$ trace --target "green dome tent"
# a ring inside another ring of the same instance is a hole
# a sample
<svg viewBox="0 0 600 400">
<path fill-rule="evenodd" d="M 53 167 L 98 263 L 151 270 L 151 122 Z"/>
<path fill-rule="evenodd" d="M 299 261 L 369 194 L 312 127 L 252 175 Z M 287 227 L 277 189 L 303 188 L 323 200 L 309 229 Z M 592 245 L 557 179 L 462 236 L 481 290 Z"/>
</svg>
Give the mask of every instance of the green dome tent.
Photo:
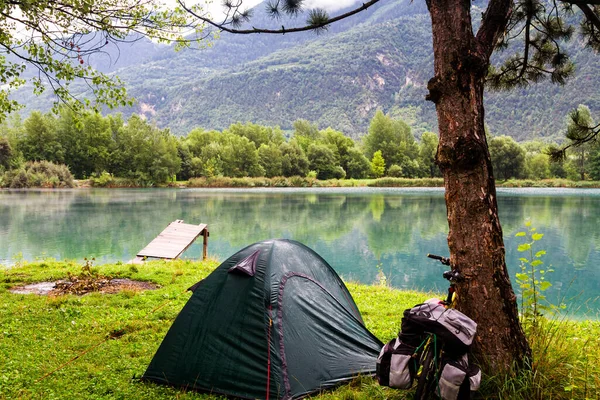
<svg viewBox="0 0 600 400">
<path fill-rule="evenodd" d="M 351 379 L 360 374 L 374 374 L 376 359 L 383 344 L 366 329 L 352 297 L 335 271 L 315 252 L 302 244 L 289 240 L 269 240 L 250 245 L 229 258 L 205 279 L 192 287 L 193 294 L 172 325 L 142 378 L 150 381 L 236 397 L 256 399 L 293 399 L 330 387 Z"/>
</svg>

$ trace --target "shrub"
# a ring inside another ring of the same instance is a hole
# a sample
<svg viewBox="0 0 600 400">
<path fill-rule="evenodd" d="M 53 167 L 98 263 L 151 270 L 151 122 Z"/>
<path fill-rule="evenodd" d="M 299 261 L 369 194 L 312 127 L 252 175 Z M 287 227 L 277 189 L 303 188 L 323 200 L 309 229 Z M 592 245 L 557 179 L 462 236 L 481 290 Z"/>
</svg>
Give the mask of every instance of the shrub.
<svg viewBox="0 0 600 400">
<path fill-rule="evenodd" d="M 390 166 L 387 172 L 387 175 L 390 177 L 402 177 L 403 171 L 401 166 L 394 164 Z"/>
<path fill-rule="evenodd" d="M 92 176 L 90 179 L 91 185 L 94 187 L 111 187 L 114 185 L 115 181 L 114 177 L 109 173 L 105 171 L 103 171 L 100 175 Z"/>
<path fill-rule="evenodd" d="M 220 176 L 216 177 L 207 177 L 191 178 L 188 182 L 188 187 L 214 187 L 212 188 L 221 187 L 289 187 L 290 184 L 286 178 L 282 177 L 269 178 L 261 177 L 250 177 L 234 178 Z"/>
<path fill-rule="evenodd" d="M 26 171 L 23 169 L 13 171 L 9 171 L 6 175 L 6 186 L 13 188 L 28 188 L 28 179 Z"/>
<path fill-rule="evenodd" d="M 367 186 L 374 187 L 440 187 L 444 185 L 443 178 L 423 178 L 419 179 L 401 178 L 385 177 L 387 178 L 381 178 L 368 182 Z"/>
<path fill-rule="evenodd" d="M 315 186 L 322 187 L 340 187 L 341 185 L 342 180 L 336 179 L 330 179 L 326 180 L 320 180 L 316 182 L 315 181 Z"/>
<path fill-rule="evenodd" d="M 552 178 L 554 179 L 532 180 L 528 179 L 524 180 L 517 180 L 513 179 L 502 182 L 497 182 L 497 187 L 560 187 L 583 188 L 596 188 L 600 187 L 600 182 L 596 181 L 576 181 L 560 178 Z"/>
<path fill-rule="evenodd" d="M 271 178 L 271 186 L 276 187 L 288 187 L 292 186 L 292 183 L 287 178 L 279 176 L 280 177 L 275 177 Z"/>
<path fill-rule="evenodd" d="M 544 292 L 552 286 L 546 275 L 554 271 L 551 266 L 544 267 L 543 256 L 547 254 L 545 250 L 538 250 L 534 252 L 534 248 L 538 241 L 542 239 L 544 234 L 537 232 L 536 228 L 531 226 L 531 222 L 528 219 L 525 224 L 526 229 L 517 233 L 515 236 L 522 238 L 523 242 L 519 244 L 517 250 L 524 254 L 520 259 L 520 268 L 521 272 L 516 274 L 517 283 L 521 290 L 521 319 L 525 326 L 533 329 L 537 328 L 540 320 L 543 315 L 549 312 L 553 312 L 564 307 L 560 307 L 551 303 L 547 300 Z"/>
<path fill-rule="evenodd" d="M 8 171 L 4 176 L 1 183 L 3 187 L 20 188 L 42 187 L 47 188 L 74 187 L 74 179 L 67 166 L 54 164 L 48 161 L 35 161 L 33 162 L 28 162 L 20 169 Z"/>
<path fill-rule="evenodd" d="M 292 187 L 304 187 L 308 186 L 308 183 L 307 179 L 297 175 L 289 178 L 289 181 Z"/>
<path fill-rule="evenodd" d="M 333 170 L 332 176 L 336 179 L 343 179 L 346 177 L 346 173 L 344 169 L 340 166 L 336 166 Z"/>
</svg>

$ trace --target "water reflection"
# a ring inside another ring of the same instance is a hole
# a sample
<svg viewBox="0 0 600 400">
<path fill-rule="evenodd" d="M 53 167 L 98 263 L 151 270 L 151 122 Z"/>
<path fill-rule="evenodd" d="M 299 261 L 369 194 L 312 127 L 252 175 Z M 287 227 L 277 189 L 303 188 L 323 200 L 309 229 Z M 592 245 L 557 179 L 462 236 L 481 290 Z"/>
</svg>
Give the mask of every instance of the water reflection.
<svg viewBox="0 0 600 400">
<path fill-rule="evenodd" d="M 173 220 L 182 219 L 190 223 L 208 223 L 210 228 L 209 253 L 223 259 L 252 242 L 275 237 L 294 238 L 315 249 L 345 278 L 370 283 L 376 279 L 378 264 L 390 283 L 396 287 L 435 289 L 445 287 L 439 275 L 443 267 L 424 258 L 427 252 L 447 254 L 447 226 L 443 192 L 438 189 L 362 189 L 231 190 L 173 190 L 169 189 L 121 190 L 0 191 L 0 260 L 9 264 L 20 252 L 25 259 L 44 257 L 78 259 L 93 257 L 102 262 L 130 259 Z M 499 190 L 500 219 L 503 225 L 509 269 L 514 276 L 518 266 L 517 240 L 513 235 L 522 229 L 525 218 L 529 217 L 540 232 L 546 233 L 541 245 L 549 252 L 547 262 L 555 268 L 553 295 L 560 296 L 569 287 L 572 294 L 583 291 L 578 302 L 586 301 L 599 295 L 598 281 L 600 277 L 599 254 L 600 190 Z M 185 256 L 199 258 L 202 247 L 198 244 L 189 249 Z"/>
</svg>

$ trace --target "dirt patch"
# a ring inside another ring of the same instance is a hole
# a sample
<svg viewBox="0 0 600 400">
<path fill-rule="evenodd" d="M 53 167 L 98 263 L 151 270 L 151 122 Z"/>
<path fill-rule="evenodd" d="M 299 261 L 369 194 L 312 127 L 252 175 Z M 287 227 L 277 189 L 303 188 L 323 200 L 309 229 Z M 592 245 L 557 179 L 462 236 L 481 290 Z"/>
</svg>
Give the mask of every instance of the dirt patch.
<svg viewBox="0 0 600 400">
<path fill-rule="evenodd" d="M 155 284 L 147 282 L 142 281 L 138 281 L 127 279 L 112 279 L 108 285 L 104 286 L 101 292 L 104 293 L 117 293 L 125 290 L 132 291 L 136 291 L 154 290 L 159 288 L 159 286 Z"/>
<path fill-rule="evenodd" d="M 114 279 L 99 279 L 92 281 L 88 280 L 84 281 L 75 281 L 63 280 L 55 282 L 41 282 L 33 284 L 11 288 L 10 292 L 17 294 L 57 295 L 68 294 L 82 295 L 93 292 L 112 294 L 118 293 L 122 291 L 132 291 L 137 292 L 142 291 L 159 289 L 158 285 L 142 281 L 137 281 L 129 279 L 116 278 Z"/>
<path fill-rule="evenodd" d="M 10 292 L 16 294 L 31 294 L 46 295 L 54 289 L 55 282 L 40 282 L 38 283 L 32 284 L 24 286 L 19 286 L 9 289 Z"/>
</svg>

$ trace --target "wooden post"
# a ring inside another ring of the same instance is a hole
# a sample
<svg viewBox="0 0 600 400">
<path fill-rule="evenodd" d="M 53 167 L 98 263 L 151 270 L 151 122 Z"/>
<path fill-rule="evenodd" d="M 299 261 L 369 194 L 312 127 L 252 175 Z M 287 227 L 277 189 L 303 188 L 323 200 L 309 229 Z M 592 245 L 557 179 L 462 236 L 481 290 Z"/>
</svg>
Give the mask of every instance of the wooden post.
<svg viewBox="0 0 600 400">
<path fill-rule="evenodd" d="M 208 226 L 203 230 L 202 234 L 203 236 L 203 260 L 206 260 L 207 256 L 207 252 L 208 240 L 209 235 Z"/>
</svg>

